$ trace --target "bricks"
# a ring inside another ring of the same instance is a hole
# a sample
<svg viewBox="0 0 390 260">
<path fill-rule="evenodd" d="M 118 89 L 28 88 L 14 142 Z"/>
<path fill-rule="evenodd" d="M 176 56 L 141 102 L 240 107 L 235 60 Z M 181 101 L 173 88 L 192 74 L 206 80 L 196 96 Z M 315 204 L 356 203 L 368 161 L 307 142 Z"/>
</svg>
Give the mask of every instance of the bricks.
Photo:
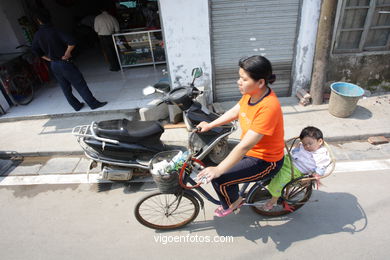
<svg viewBox="0 0 390 260">
<path fill-rule="evenodd" d="M 311 102 L 311 95 L 304 90 L 305 89 L 300 88 L 298 89 L 297 90 L 296 95 L 299 99 L 299 104 L 303 106 L 309 105 Z"/>
<path fill-rule="evenodd" d="M 164 119 L 168 117 L 169 116 L 168 105 L 164 103 L 157 106 L 156 105 L 161 101 L 157 99 L 155 100 L 154 100 L 148 104 L 150 106 L 142 108 L 139 109 L 139 113 L 141 121 L 150 121 Z"/>
<path fill-rule="evenodd" d="M 389 141 L 386 137 L 382 136 L 372 136 L 368 138 L 368 142 L 374 145 L 389 143 Z"/>
</svg>

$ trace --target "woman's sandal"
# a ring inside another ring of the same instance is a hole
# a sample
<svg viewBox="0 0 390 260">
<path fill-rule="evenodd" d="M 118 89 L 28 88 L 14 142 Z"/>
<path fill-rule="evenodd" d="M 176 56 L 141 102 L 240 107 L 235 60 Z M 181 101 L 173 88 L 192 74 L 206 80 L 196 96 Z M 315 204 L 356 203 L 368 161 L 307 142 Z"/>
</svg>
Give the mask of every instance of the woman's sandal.
<svg viewBox="0 0 390 260">
<path fill-rule="evenodd" d="M 241 207 L 244 203 L 244 200 L 242 200 L 237 206 L 233 208 L 229 208 L 225 210 L 222 206 L 220 206 L 214 211 L 215 215 L 215 216 L 220 217 L 224 217 L 232 213 L 237 209 Z"/>
<path fill-rule="evenodd" d="M 223 211 L 223 209 L 222 205 L 221 205 L 216 208 L 218 209 L 215 209 L 214 213 L 217 214 L 219 214 L 217 212 Z"/>
</svg>

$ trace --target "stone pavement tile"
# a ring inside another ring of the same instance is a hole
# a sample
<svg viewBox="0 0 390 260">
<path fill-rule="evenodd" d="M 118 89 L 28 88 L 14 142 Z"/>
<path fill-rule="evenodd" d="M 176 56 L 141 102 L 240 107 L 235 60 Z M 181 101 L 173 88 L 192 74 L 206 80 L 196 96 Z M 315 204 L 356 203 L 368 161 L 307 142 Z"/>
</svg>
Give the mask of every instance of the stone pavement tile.
<svg viewBox="0 0 390 260">
<path fill-rule="evenodd" d="M 0 177 L 3 173 L 7 172 L 12 165 L 14 163 L 10 160 L 8 160 L 0 159 Z"/>
<path fill-rule="evenodd" d="M 386 144 L 384 144 L 378 145 L 378 146 L 384 154 L 388 155 L 389 157 L 390 155 L 390 143 Z"/>
<path fill-rule="evenodd" d="M 42 163 L 37 163 L 33 165 L 20 165 L 11 170 L 8 176 L 14 176 L 23 175 L 21 176 L 30 175 L 37 175 L 42 166 L 43 166 Z"/>
<path fill-rule="evenodd" d="M 352 153 L 349 153 L 348 155 L 351 161 L 352 160 L 365 160 L 378 159 L 382 158 L 382 154 L 380 151 L 374 152 L 368 152 L 360 151 L 356 151 Z"/>
<path fill-rule="evenodd" d="M 76 168 L 76 167 L 80 160 L 80 158 L 76 157 L 59 157 L 57 158 L 53 158 L 47 161 L 45 165 L 40 169 L 38 173 L 41 175 L 50 174 L 61 174 L 72 173 Z"/>
<path fill-rule="evenodd" d="M 78 174 L 81 173 L 87 173 L 91 160 L 86 158 L 81 158 L 73 172 L 74 173 Z M 100 172 L 100 168 L 98 167 L 96 167 L 92 169 L 91 168 L 90 173 L 98 173 Z"/>
<path fill-rule="evenodd" d="M 329 146 L 334 156 L 336 161 L 341 160 L 348 160 L 349 158 L 345 150 L 340 147 L 330 144 L 329 145 Z"/>
<path fill-rule="evenodd" d="M 354 142 L 344 143 L 339 145 L 346 153 L 348 156 L 350 160 L 365 160 L 381 158 L 383 157 L 383 152 L 382 152 L 380 147 L 378 146 L 372 145 L 366 141 L 363 141 L 359 142 Z"/>
<path fill-rule="evenodd" d="M 298 112 L 297 111 L 294 106 L 282 106 L 282 110 L 284 115 L 286 114 L 290 114 Z"/>
</svg>

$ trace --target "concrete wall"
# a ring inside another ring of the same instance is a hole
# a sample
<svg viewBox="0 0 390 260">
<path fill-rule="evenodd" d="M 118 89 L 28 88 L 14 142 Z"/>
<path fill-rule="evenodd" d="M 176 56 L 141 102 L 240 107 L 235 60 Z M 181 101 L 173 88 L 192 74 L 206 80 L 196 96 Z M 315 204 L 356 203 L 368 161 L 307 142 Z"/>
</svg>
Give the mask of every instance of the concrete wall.
<svg viewBox="0 0 390 260">
<path fill-rule="evenodd" d="M 1 0 L 0 7 L 0 31 L 3 36 L 3 40 L 0 41 L 0 53 L 17 52 L 16 47 L 21 44 L 27 42 L 24 38 L 22 28 L 18 23 L 17 19 L 24 15 L 23 6 L 22 8 L 21 0 Z"/>
<path fill-rule="evenodd" d="M 205 86 L 211 90 L 212 74 L 210 43 L 209 12 L 208 0 L 177 0 L 173 1 L 169 0 L 159 0 L 161 19 L 165 42 L 167 58 L 167 62 L 173 87 L 187 85 L 191 80 L 191 72 L 193 67 L 201 67 L 205 75 L 197 81 L 195 85 L 201 85 Z"/>
<path fill-rule="evenodd" d="M 390 91 L 390 53 L 388 54 L 376 54 L 364 55 L 360 54 L 342 55 L 335 55 L 330 58 L 329 62 L 327 78 L 327 89 L 329 93 L 328 88 L 332 82 L 339 81 L 351 82 L 371 91 Z"/>
<path fill-rule="evenodd" d="M 301 13 L 300 24 L 298 25 L 299 33 L 297 41 L 295 62 L 293 67 L 292 78 L 292 96 L 294 96 L 298 88 L 309 89 L 311 79 L 316 40 L 319 16 L 320 17 L 321 1 L 315 0 L 303 0 Z"/>
</svg>

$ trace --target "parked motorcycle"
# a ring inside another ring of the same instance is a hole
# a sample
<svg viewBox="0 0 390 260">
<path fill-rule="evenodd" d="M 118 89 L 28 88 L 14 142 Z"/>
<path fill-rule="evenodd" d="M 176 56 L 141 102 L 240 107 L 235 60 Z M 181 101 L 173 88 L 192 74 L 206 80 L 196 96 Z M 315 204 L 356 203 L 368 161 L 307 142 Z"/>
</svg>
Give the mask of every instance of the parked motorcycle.
<svg viewBox="0 0 390 260">
<path fill-rule="evenodd" d="M 76 126 L 71 133 L 76 136 L 79 143 L 83 149 L 85 154 L 91 161 L 90 169 L 99 165 L 101 166 L 100 177 L 104 180 L 119 180 L 124 181 L 129 180 L 136 174 L 144 174 L 149 172 L 151 159 L 159 152 L 173 150 L 179 150 L 177 146 L 168 145 L 163 143 L 160 138 L 165 129 L 159 121 L 147 121 L 129 120 L 124 118 L 97 122 L 93 122 L 89 125 Z M 196 125 L 202 121 L 210 122 L 216 119 L 219 115 L 210 111 L 195 99 L 203 92 L 194 86 L 194 81 L 202 75 L 202 71 L 199 67 L 192 70 L 193 81 L 189 86 L 175 88 L 167 93 L 161 89 L 160 85 L 146 87 L 143 91 L 146 96 L 157 92 L 162 94 L 163 96 L 157 106 L 163 103 L 177 105 L 183 112 L 183 116 L 189 130 L 196 130 Z M 235 124 L 229 124 L 215 128 L 206 133 L 202 133 L 195 131 L 190 131 L 188 142 L 188 147 L 190 151 L 197 159 L 202 160 L 208 156 L 212 162 L 218 163 L 224 159 L 229 152 L 227 140 L 229 134 L 233 132 L 236 128 Z"/>
</svg>

